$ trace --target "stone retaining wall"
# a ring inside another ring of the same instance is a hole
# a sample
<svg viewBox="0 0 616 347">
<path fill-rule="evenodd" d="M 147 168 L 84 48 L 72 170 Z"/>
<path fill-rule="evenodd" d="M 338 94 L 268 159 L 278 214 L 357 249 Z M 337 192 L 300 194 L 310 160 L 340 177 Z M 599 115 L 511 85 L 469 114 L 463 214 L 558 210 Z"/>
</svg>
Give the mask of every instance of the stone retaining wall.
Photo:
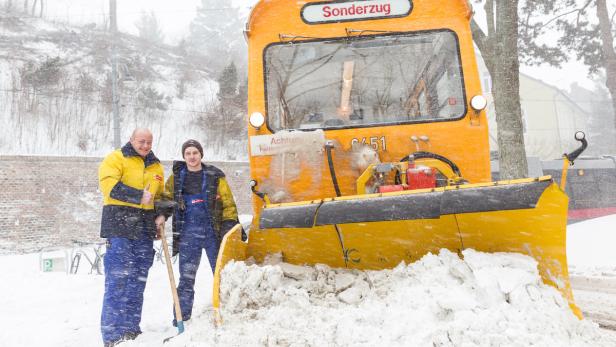
<svg viewBox="0 0 616 347">
<path fill-rule="evenodd" d="M 26 156 L 0 156 L 0 254 L 34 252 L 47 247 L 65 247 L 73 245 L 73 241 L 100 243 L 99 233 L 102 199 L 98 186 L 97 171 L 102 158 L 80 157 Z M 210 162 L 224 171 L 235 196 L 240 214 L 252 214 L 249 184 L 250 174 L 248 162 Z M 172 162 L 163 162 L 167 178 Z"/>
</svg>

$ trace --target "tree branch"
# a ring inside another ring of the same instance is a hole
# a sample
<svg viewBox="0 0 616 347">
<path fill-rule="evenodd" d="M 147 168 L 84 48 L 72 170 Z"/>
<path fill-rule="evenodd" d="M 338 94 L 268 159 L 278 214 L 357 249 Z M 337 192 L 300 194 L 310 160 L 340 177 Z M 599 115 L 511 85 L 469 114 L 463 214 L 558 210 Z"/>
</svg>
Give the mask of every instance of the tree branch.
<svg viewBox="0 0 616 347">
<path fill-rule="evenodd" d="M 485 34 L 474 19 L 472 19 L 470 25 L 471 23 L 471 29 L 473 40 L 477 46 L 479 50 L 487 68 L 490 74 L 493 75 L 494 71 L 494 51 L 491 49 L 492 45 L 490 41 L 493 37 L 491 38 L 485 35 Z"/>
<path fill-rule="evenodd" d="M 563 17 L 577 12 L 578 14 L 576 22 L 576 25 L 580 26 L 579 25 L 579 20 L 581 13 L 595 0 L 588 0 L 585 5 L 579 8 L 560 14 L 554 17 L 549 20 L 544 24 L 540 26 L 535 28 L 535 32 L 542 29 L 558 19 Z"/>
</svg>

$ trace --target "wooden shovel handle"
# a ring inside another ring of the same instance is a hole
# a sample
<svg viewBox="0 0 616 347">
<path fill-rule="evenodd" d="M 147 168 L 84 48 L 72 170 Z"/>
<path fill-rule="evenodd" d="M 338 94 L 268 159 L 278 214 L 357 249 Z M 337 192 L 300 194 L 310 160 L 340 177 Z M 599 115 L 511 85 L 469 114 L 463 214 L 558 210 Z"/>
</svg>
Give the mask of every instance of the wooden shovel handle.
<svg viewBox="0 0 616 347">
<path fill-rule="evenodd" d="M 178 323 L 178 328 L 182 321 L 182 314 L 176 287 L 175 282 L 174 275 L 171 263 L 171 257 L 169 253 L 169 249 L 166 237 L 164 228 L 164 224 L 161 224 L 160 230 L 162 245 L 163 250 L 168 273 L 171 290 L 174 303 L 176 320 Z"/>
</svg>

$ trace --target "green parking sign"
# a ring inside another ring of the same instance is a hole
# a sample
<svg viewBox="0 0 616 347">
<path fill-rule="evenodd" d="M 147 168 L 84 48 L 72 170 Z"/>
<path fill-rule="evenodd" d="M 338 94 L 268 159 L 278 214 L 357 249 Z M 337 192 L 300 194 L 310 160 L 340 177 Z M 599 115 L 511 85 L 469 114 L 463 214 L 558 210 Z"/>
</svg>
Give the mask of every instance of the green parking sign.
<svg viewBox="0 0 616 347">
<path fill-rule="evenodd" d="M 49 272 L 53 271 L 53 259 L 44 259 L 43 262 L 43 271 L 45 272 Z"/>
</svg>

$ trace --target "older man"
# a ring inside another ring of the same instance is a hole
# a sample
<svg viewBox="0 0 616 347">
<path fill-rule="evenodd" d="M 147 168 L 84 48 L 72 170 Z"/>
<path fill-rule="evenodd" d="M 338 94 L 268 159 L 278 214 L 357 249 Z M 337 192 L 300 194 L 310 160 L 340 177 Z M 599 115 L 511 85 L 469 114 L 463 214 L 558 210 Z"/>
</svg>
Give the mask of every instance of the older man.
<svg viewBox="0 0 616 347">
<path fill-rule="evenodd" d="M 113 346 L 123 341 L 135 339 L 141 332 L 140 323 L 143 304 L 143 294 L 149 270 L 154 260 L 153 240 L 157 237 L 157 226 L 165 222 L 163 217 L 157 218 L 154 209 L 154 202 L 160 199 L 164 186 L 163 167 L 151 150 L 152 144 L 152 133 L 147 129 L 139 128 L 134 130 L 129 142 L 120 149 L 113 152 L 104 159 L 99 168 L 99 180 L 104 202 L 101 225 L 101 237 L 107 239 L 107 247 L 104 259 L 105 275 L 105 291 L 101 319 L 101 331 L 105 347 Z"/>
</svg>

